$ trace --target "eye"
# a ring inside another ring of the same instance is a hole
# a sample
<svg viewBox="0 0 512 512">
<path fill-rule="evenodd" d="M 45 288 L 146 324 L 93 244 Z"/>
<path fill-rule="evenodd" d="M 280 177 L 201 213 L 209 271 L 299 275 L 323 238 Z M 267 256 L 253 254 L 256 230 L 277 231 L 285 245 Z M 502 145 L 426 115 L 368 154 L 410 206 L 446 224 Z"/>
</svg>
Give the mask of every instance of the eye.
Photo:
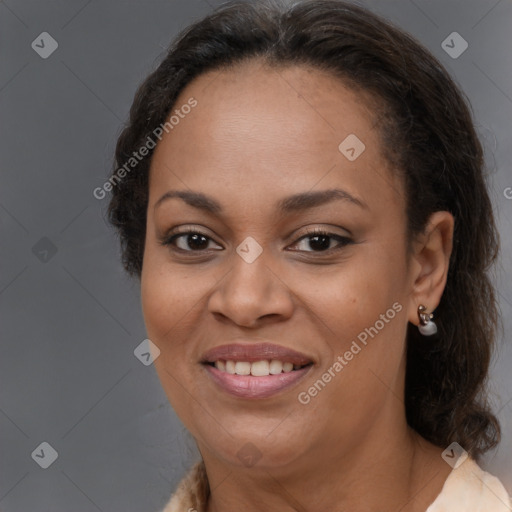
<svg viewBox="0 0 512 512">
<path fill-rule="evenodd" d="M 193 229 L 188 229 L 190 230 L 167 237 L 160 241 L 161 245 L 167 246 L 168 245 L 176 247 L 177 250 L 187 252 L 200 252 L 212 249 L 208 247 L 210 242 L 215 243 L 211 238 L 197 230 Z M 217 244 L 218 247 L 221 247 Z"/>
<path fill-rule="evenodd" d="M 305 252 L 332 252 L 339 250 L 353 242 L 350 238 L 321 229 L 315 229 L 310 231 L 305 235 L 303 236 L 293 245 L 298 246 L 302 245 L 302 249 L 298 249 Z M 332 241 L 337 242 L 337 246 L 332 246 Z"/>
<path fill-rule="evenodd" d="M 318 228 L 309 231 L 295 242 L 291 247 L 298 247 L 298 250 L 304 252 L 317 252 L 330 253 L 339 250 L 353 242 L 350 238 Z M 218 247 L 213 250 L 223 250 L 223 248 L 214 242 L 211 238 L 200 231 L 190 227 L 188 230 L 165 237 L 159 243 L 165 246 L 173 246 L 173 250 L 184 252 L 194 252 L 198 253 L 212 250 L 210 244 L 214 244 Z"/>
</svg>

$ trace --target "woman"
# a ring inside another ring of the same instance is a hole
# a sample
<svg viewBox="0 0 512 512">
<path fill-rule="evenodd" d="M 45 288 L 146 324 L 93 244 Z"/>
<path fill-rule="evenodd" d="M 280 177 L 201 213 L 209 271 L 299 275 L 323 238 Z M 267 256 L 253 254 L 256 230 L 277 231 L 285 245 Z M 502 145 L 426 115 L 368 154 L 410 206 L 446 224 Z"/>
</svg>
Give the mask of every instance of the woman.
<svg viewBox="0 0 512 512">
<path fill-rule="evenodd" d="M 483 175 L 482 152 L 466 102 L 441 65 L 412 38 L 362 8 L 336 0 L 318 0 L 286 6 L 271 2 L 229 3 L 184 31 L 155 72 L 146 79 L 136 94 L 128 124 L 118 140 L 109 219 L 120 232 L 125 270 L 140 278 L 143 313 L 160 380 L 172 406 L 195 439 L 202 458 L 181 483 L 164 512 L 249 510 L 454 511 L 511 511 L 509 498 L 501 482 L 478 467 L 477 457 L 499 442 L 500 429 L 483 395 L 497 319 L 494 291 L 485 272 L 497 256 L 497 234 Z"/>
</svg>

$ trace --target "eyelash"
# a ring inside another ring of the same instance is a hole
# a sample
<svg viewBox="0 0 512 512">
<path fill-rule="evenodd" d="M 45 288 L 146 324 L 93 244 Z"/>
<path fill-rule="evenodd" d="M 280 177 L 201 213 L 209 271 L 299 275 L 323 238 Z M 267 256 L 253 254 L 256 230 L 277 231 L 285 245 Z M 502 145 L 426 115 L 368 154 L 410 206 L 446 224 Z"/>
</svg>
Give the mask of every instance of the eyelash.
<svg viewBox="0 0 512 512">
<path fill-rule="evenodd" d="M 330 232 L 320 228 L 309 229 L 303 236 L 294 242 L 294 245 L 305 239 L 314 237 L 315 236 L 325 236 L 339 241 L 339 246 L 320 251 L 300 251 L 298 252 L 315 253 L 325 255 L 341 250 L 346 246 L 355 243 L 350 238 Z M 190 228 L 186 231 L 163 238 L 159 243 L 163 246 L 172 246 L 173 251 L 184 253 L 204 253 L 209 251 L 208 249 L 202 250 L 187 250 L 179 248 L 174 245 L 174 241 L 178 238 L 196 234 L 209 240 L 213 241 L 211 238 L 195 228 Z"/>
</svg>

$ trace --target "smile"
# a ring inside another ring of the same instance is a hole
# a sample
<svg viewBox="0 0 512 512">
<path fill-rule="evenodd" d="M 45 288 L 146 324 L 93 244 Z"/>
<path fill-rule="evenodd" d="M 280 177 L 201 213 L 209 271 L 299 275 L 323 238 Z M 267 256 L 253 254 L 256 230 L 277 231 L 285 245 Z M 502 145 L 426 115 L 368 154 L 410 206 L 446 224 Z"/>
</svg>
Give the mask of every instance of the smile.
<svg viewBox="0 0 512 512">
<path fill-rule="evenodd" d="M 284 347 L 267 343 L 259 344 L 236 344 L 217 347 L 207 352 L 201 361 L 209 376 L 220 389 L 234 396 L 249 399 L 268 398 L 294 385 L 306 375 L 313 366 L 313 360 L 306 355 Z"/>
<path fill-rule="evenodd" d="M 291 362 L 285 362 L 275 359 L 270 360 L 262 360 L 254 362 L 245 361 L 223 360 L 218 360 L 210 364 L 222 372 L 239 375 L 250 375 L 258 377 L 272 375 L 278 375 L 282 373 L 286 373 L 303 368 L 308 365 L 295 365 Z"/>
</svg>

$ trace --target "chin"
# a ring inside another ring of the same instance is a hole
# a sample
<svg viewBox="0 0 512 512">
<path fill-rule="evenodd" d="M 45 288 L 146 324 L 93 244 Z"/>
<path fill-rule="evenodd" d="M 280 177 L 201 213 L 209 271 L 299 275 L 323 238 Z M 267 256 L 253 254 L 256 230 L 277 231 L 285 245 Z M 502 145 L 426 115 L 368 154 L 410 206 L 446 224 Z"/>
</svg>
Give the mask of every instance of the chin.
<svg viewBox="0 0 512 512">
<path fill-rule="evenodd" d="M 228 445 L 214 446 L 208 450 L 210 457 L 223 460 L 226 465 L 243 468 L 250 468 L 270 470 L 286 467 L 294 463 L 301 455 L 297 450 L 298 446 L 291 446 L 286 439 L 282 439 L 275 443 L 270 443 L 260 436 L 253 438 L 240 438 L 234 439 Z"/>
<path fill-rule="evenodd" d="M 280 430 L 285 416 L 271 421 L 254 418 L 254 412 L 252 418 L 248 415 L 231 425 L 231 428 L 224 430 L 223 426 L 217 425 L 205 431 L 204 426 L 207 422 L 207 418 L 196 424 L 200 426 L 197 428 L 192 424 L 188 427 L 196 441 L 201 452 L 205 458 L 214 458 L 222 461 L 229 466 L 271 470 L 285 467 L 291 465 L 307 451 L 312 439 L 305 435 L 302 428 L 292 429 L 288 428 Z"/>
</svg>

